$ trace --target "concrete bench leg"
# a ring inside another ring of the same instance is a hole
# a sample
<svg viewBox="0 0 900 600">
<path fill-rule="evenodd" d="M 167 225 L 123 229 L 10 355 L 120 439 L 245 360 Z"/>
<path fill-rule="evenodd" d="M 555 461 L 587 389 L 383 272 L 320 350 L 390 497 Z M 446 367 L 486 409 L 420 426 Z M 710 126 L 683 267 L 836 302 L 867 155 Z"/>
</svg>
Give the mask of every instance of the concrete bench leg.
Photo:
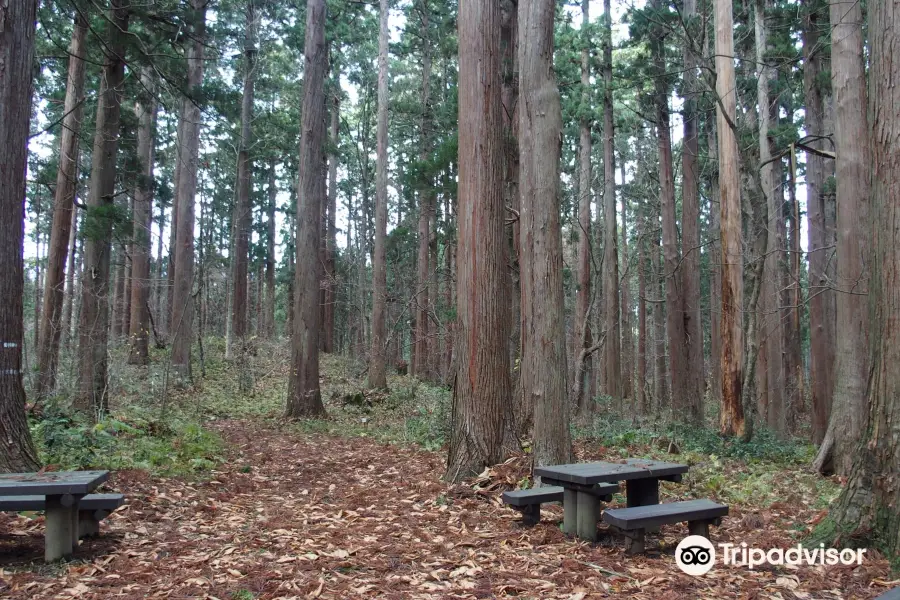
<svg viewBox="0 0 900 600">
<path fill-rule="evenodd" d="M 594 495 L 579 491 L 577 493 L 577 534 L 579 538 L 590 541 L 597 541 L 597 530 L 598 500 Z"/>
<path fill-rule="evenodd" d="M 540 522 L 540 504 L 536 504 L 532 505 L 528 505 L 517 509 L 522 513 L 522 524 L 526 526 L 533 526 Z"/>
<path fill-rule="evenodd" d="M 77 540 L 77 510 L 71 496 L 57 496 L 46 496 L 45 513 L 45 561 L 52 562 L 71 555 L 73 551 L 73 538 Z"/>
<path fill-rule="evenodd" d="M 577 516 L 578 512 L 577 501 L 577 491 L 566 488 L 564 491 L 564 499 L 563 503 L 564 509 L 564 516 L 563 531 L 568 535 L 577 535 Z"/>
<path fill-rule="evenodd" d="M 704 520 L 702 521 L 689 521 L 688 523 L 689 535 L 698 535 L 703 537 L 709 539 L 709 521 Z"/>
<path fill-rule="evenodd" d="M 83 510 L 78 512 L 78 528 L 77 530 L 79 538 L 91 537 L 99 535 L 99 521 L 95 517 L 95 511 L 89 511 Z"/>
<path fill-rule="evenodd" d="M 625 533 L 627 541 L 626 546 L 626 551 L 629 555 L 640 554 L 644 552 L 645 548 L 645 529 L 638 529 Z"/>
</svg>

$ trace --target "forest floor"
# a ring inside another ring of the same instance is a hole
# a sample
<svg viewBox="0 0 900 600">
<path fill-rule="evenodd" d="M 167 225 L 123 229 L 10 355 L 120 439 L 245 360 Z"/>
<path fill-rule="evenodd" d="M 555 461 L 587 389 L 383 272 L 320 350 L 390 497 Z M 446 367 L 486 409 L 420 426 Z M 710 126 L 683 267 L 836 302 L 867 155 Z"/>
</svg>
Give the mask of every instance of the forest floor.
<svg viewBox="0 0 900 600">
<path fill-rule="evenodd" d="M 106 489 L 125 493 L 128 503 L 103 522 L 101 537 L 84 541 L 70 563 L 43 565 L 43 517 L 0 513 L 0 598 L 78 598 L 88 600 L 112 598 L 216 598 L 223 600 L 310 598 L 626 598 L 663 600 L 717 598 L 829 600 L 873 598 L 900 581 L 892 581 L 888 562 L 871 549 L 862 566 L 779 568 L 716 567 L 704 577 L 685 576 L 675 565 L 674 548 L 686 533 L 684 524 L 663 527 L 660 536 L 650 536 L 646 556 L 626 557 L 621 540 L 603 529 L 597 545 L 568 539 L 560 532 L 561 507 L 546 505 L 539 526 L 521 528 L 517 513 L 501 505 L 500 493 L 528 481 L 529 455 L 524 453 L 460 485 L 443 483 L 444 453 L 401 438 L 385 424 L 393 410 L 367 407 L 374 400 L 363 397 L 361 407 L 347 406 L 345 388 L 356 385 L 348 368 L 325 376 L 330 421 L 284 424 L 262 398 L 278 399 L 283 392 L 280 383 L 251 403 L 259 414 L 217 418 L 206 423 L 223 441 L 216 467 L 193 474 L 166 475 L 154 470 L 126 469 L 116 471 Z M 728 501 L 732 510 L 721 527 L 713 529 L 713 541 L 770 548 L 795 546 L 822 517 L 838 486 L 809 474 L 801 464 L 778 466 L 762 460 L 724 458 L 687 452 L 673 457 L 651 445 L 634 442 L 626 434 L 606 445 L 596 438 L 579 439 L 575 446 L 580 461 L 654 455 L 693 463 L 683 484 L 663 484 L 663 498 L 715 497 Z M 421 436 L 422 424 L 406 418 L 400 427 Z M 391 385 L 401 389 L 408 378 L 396 378 Z"/>
</svg>

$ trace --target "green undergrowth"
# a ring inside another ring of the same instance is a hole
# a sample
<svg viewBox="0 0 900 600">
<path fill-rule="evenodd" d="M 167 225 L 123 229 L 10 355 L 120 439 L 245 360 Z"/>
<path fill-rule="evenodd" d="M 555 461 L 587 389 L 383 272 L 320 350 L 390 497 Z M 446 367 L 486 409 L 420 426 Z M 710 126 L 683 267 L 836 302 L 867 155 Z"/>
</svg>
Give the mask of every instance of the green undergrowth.
<svg viewBox="0 0 900 600">
<path fill-rule="evenodd" d="M 189 416 L 173 412 L 162 422 L 157 413 L 132 406 L 112 413 L 95 423 L 82 415 L 66 410 L 48 408 L 41 419 L 34 422 L 32 432 L 44 464 L 53 465 L 63 470 L 97 468 L 113 470 L 140 469 L 166 475 L 204 472 L 216 466 L 221 460 L 224 453 L 224 445 L 220 437 Z"/>
</svg>

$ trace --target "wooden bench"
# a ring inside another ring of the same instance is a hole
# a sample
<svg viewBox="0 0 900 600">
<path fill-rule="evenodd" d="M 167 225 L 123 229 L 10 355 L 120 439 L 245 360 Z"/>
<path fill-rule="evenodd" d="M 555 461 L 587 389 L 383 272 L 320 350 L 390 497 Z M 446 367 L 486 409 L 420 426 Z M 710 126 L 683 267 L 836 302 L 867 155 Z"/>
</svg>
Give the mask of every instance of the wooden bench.
<svg viewBox="0 0 900 600">
<path fill-rule="evenodd" d="M 629 540 L 628 552 L 632 554 L 644 552 L 644 539 L 646 530 L 653 527 L 687 521 L 690 535 L 699 535 L 709 538 L 709 525 L 719 525 L 722 517 L 728 515 L 728 506 L 717 503 L 707 499 L 696 500 L 605 510 L 601 518 L 612 527 L 624 533 Z"/>
<path fill-rule="evenodd" d="M 78 538 L 96 535 L 99 533 L 99 523 L 113 511 L 124 503 L 124 494 L 90 494 L 80 499 L 78 506 Z M 0 511 L 8 512 L 31 511 L 44 511 L 46 506 L 44 496 L 29 495 L 27 496 L 12 496 L 0 497 Z"/>
<path fill-rule="evenodd" d="M 565 491 L 563 487 L 557 486 L 547 486 L 542 487 L 505 492 L 501 495 L 504 503 L 521 512 L 523 516 L 522 524 L 529 526 L 537 524 L 540 520 L 540 505 L 544 503 L 560 502 L 564 500 Z M 613 494 L 619 492 L 619 487 L 614 484 L 592 486 L 589 493 L 606 502 L 611 501 Z"/>
</svg>

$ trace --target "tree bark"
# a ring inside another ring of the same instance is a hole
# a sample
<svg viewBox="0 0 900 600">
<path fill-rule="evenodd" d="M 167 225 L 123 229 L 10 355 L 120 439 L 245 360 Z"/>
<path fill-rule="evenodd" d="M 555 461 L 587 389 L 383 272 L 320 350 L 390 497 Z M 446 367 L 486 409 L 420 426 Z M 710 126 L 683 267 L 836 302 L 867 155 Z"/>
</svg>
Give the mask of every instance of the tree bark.
<svg viewBox="0 0 900 600">
<path fill-rule="evenodd" d="M 617 400 L 622 399 L 622 378 L 620 317 L 618 251 L 618 231 L 616 215 L 615 151 L 614 124 L 612 89 L 612 18 L 610 0 L 604 0 L 604 65 L 603 69 L 604 89 L 604 188 L 603 201 L 604 237 L 603 278 L 604 352 L 604 382 L 606 394 Z"/>
<path fill-rule="evenodd" d="M 669 405 L 669 392 L 667 365 L 666 329 L 667 319 L 666 312 L 668 307 L 664 300 L 665 296 L 665 266 L 662 255 L 659 207 L 653 213 L 653 226 L 651 230 L 651 272 L 654 278 L 653 285 L 655 301 L 652 306 L 654 325 L 654 389 L 653 400 L 655 404 L 654 408 L 659 412 Z"/>
<path fill-rule="evenodd" d="M 26 398 L 23 384 L 22 361 L 24 338 L 23 300 L 24 292 L 24 269 L 23 256 L 27 152 L 32 100 L 36 9 L 37 0 L 23 0 L 0 5 L 0 84 L 0 179 L 3 183 L 0 187 L 0 285 L 4 299 L 0 304 L 0 441 L 0 473 L 37 471 L 39 460 L 32 441 L 25 411 Z"/>
<path fill-rule="evenodd" d="M 380 0 L 380 14 L 378 92 L 376 179 L 375 233 L 374 248 L 373 277 L 372 328 L 372 345 L 368 376 L 368 387 L 374 389 L 386 389 L 386 334 L 385 313 L 387 292 L 386 269 L 387 186 L 388 170 L 388 67 L 389 37 L 388 32 L 389 0 Z"/>
<path fill-rule="evenodd" d="M 520 260 L 522 343 L 523 353 L 519 380 L 525 403 L 534 406 L 533 465 L 538 466 L 567 463 L 573 458 L 569 431 L 566 381 L 567 369 L 563 283 L 563 267 L 559 193 L 559 165 L 562 124 L 561 105 L 553 65 L 555 1 L 551 0 L 519 0 L 518 39 L 518 58 L 520 89 L 519 129 L 520 181 Z"/>
<path fill-rule="evenodd" d="M 327 66 L 327 49 L 325 38 L 326 0 L 307 0 L 307 14 L 305 38 L 305 59 L 297 208 L 298 227 L 296 256 L 297 262 L 294 290 L 295 299 L 291 348 L 292 352 L 286 411 L 286 417 L 293 419 L 323 417 L 326 413 L 321 397 L 319 377 L 319 337 L 321 333 L 320 287 L 322 267 L 318 259 L 321 230 L 319 218 L 325 194 L 324 146 L 325 136 L 325 106 L 324 83 Z"/>
<path fill-rule="evenodd" d="M 141 82 L 144 92 L 143 97 L 137 102 L 135 110 L 139 123 L 137 145 L 137 153 L 140 170 L 138 174 L 135 195 L 133 217 L 133 234 L 131 308 L 129 335 L 131 346 L 128 362 L 132 364 L 145 365 L 149 363 L 149 339 L 150 335 L 149 304 L 151 285 L 150 279 L 152 208 L 154 189 L 153 173 L 154 169 L 155 126 L 157 110 L 156 91 L 152 70 L 144 66 L 141 70 Z"/>
<path fill-rule="evenodd" d="M 682 261 L 680 269 L 683 300 L 683 314 L 685 373 L 684 389 L 687 412 L 684 418 L 699 424 L 703 420 L 704 369 L 703 337 L 701 315 L 700 257 L 699 154 L 699 143 L 697 109 L 698 86 L 697 73 L 697 57 L 693 47 L 685 43 L 684 56 L 684 91 L 682 169 Z M 683 15 L 690 40 L 700 40 L 700 27 L 697 17 L 697 0 L 684 0 Z"/>
<path fill-rule="evenodd" d="M 733 12 L 731 0 L 714 0 L 715 18 L 715 52 L 717 108 L 717 129 L 718 135 L 722 262 L 722 341 L 721 345 L 722 405 L 720 413 L 720 430 L 725 435 L 744 436 L 745 422 L 742 400 L 743 370 L 743 331 L 742 320 L 743 298 L 743 261 L 741 243 L 741 209 L 737 143 L 735 133 L 731 126 L 736 115 L 736 94 L 734 69 Z"/>
<path fill-rule="evenodd" d="M 834 472 L 845 476 L 849 474 L 858 443 L 863 433 L 866 404 L 866 387 L 869 369 L 868 344 L 869 319 L 866 313 L 868 272 L 866 261 L 870 238 L 866 233 L 870 192 L 869 172 L 871 168 L 867 106 L 866 80 L 863 47 L 862 10 L 858 3 L 847 4 L 839 0 L 830 0 L 832 30 L 832 88 L 835 104 L 834 135 L 836 150 L 837 212 L 836 329 L 836 351 L 834 392 L 829 427 L 813 466 L 822 473 Z"/>
<path fill-rule="evenodd" d="M 757 338 L 765 355 L 765 391 L 759 390 L 765 400 L 759 411 L 759 419 L 780 436 L 785 436 L 785 385 L 782 310 L 782 291 L 785 287 L 782 267 L 784 245 L 779 226 L 779 213 L 782 208 L 783 198 L 772 155 L 772 138 L 770 132 L 773 120 L 777 113 L 777 107 L 770 92 L 770 85 L 775 79 L 775 70 L 766 64 L 766 54 L 768 50 L 768 26 L 766 22 L 766 13 L 771 10 L 771 0 L 755 0 L 754 13 L 756 60 L 758 65 L 757 80 L 758 126 L 761 190 L 764 196 L 764 219 L 767 243 L 763 251 L 764 258 L 763 289 L 763 315 L 757 316 L 756 321 L 761 333 Z"/>
<path fill-rule="evenodd" d="M 456 368 L 449 451 L 445 478 L 453 482 L 478 473 L 488 466 L 501 462 L 510 446 L 507 439 L 514 426 L 508 358 L 509 326 L 505 276 L 503 178 L 501 92 L 500 5 L 492 0 L 464 0 L 460 3 L 458 22 L 459 50 L 459 152 L 456 277 L 456 298 L 457 320 L 455 361 Z"/>
<path fill-rule="evenodd" d="M 577 269 L 578 285 L 576 289 L 576 317 L 574 323 L 576 335 L 576 351 L 573 355 L 577 358 L 581 350 L 589 347 L 593 344 L 589 313 L 592 297 L 591 277 L 592 273 L 591 249 L 592 235 L 592 215 L 591 211 L 592 167 L 591 163 L 592 141 L 591 131 L 592 123 L 589 112 L 591 104 L 590 60 L 589 11 L 589 0 L 582 0 L 581 5 L 582 18 L 581 31 L 582 40 L 581 63 L 581 100 L 579 129 L 578 174 L 578 224 Z M 588 382 L 593 381 L 593 356 L 587 356 L 581 366 L 584 382 L 578 382 L 577 390 L 589 388 Z M 593 406 L 593 399 L 582 393 L 577 395 L 574 402 L 577 411 L 581 417 L 587 416 Z"/>
<path fill-rule="evenodd" d="M 254 86 L 256 74 L 256 37 L 257 19 L 254 0 L 250 0 L 246 5 L 246 19 L 244 35 L 244 67 L 241 112 L 241 123 L 240 144 L 237 162 L 237 189 L 234 216 L 234 254 L 233 258 L 231 338 L 233 343 L 239 344 L 239 356 L 243 354 L 248 328 L 248 257 L 252 220 L 252 210 L 251 201 L 253 165 L 251 155 Z"/>
<path fill-rule="evenodd" d="M 669 371 L 671 379 L 671 408 L 673 416 L 678 419 L 694 420 L 699 416 L 692 413 L 691 400 L 689 396 L 685 341 L 685 320 L 682 278 L 679 271 L 681 258 L 678 246 L 675 201 L 675 188 L 668 101 L 670 91 L 666 78 L 663 33 L 658 27 L 653 35 L 653 48 L 655 71 L 655 95 L 662 226 L 663 262 L 662 266 L 665 283 L 666 336 L 668 341 Z M 662 11 L 662 0 L 657 0 L 656 9 Z"/>
<path fill-rule="evenodd" d="M 127 273 L 127 247 L 124 242 L 116 245 L 113 261 L 115 272 L 113 287 L 114 292 L 113 297 L 113 306 L 111 334 L 115 342 L 122 337 L 123 333 L 125 305 L 125 297 Z"/>
<path fill-rule="evenodd" d="M 419 209 L 417 228 L 417 271 L 415 327 L 413 334 L 413 356 L 411 373 L 421 378 L 430 379 L 432 374 L 428 371 L 432 362 L 430 349 L 433 344 L 429 335 L 430 328 L 429 315 L 432 290 L 430 285 L 431 270 L 434 266 L 430 264 L 431 223 L 434 216 L 434 205 L 433 180 L 430 174 L 420 174 Z M 431 136 L 430 82 L 432 69 L 432 52 L 429 40 L 429 21 L 430 9 L 426 1 L 420 11 L 421 27 L 421 34 L 425 42 L 422 49 L 422 66 L 420 102 L 422 106 L 421 135 L 420 168 L 427 169 L 432 149 Z"/>
<path fill-rule="evenodd" d="M 638 331 L 636 387 L 635 402 L 641 413 L 646 416 L 649 412 L 650 396 L 647 392 L 647 339 L 648 335 L 647 312 L 647 287 L 646 283 L 647 277 L 646 273 L 647 267 L 645 212 L 646 208 L 642 206 L 641 213 L 638 218 L 638 303 Z"/>
<path fill-rule="evenodd" d="M 323 350 L 327 353 L 335 353 L 335 341 L 336 275 L 335 268 L 336 246 L 337 172 L 339 157 L 337 150 L 339 141 L 340 97 L 338 89 L 333 96 L 330 119 L 330 140 L 332 151 L 329 156 L 328 163 L 328 200 L 326 222 L 325 265 L 325 280 Z"/>
<path fill-rule="evenodd" d="M 275 166 L 275 159 L 271 158 L 269 162 L 268 175 L 267 235 L 267 249 L 265 265 L 266 294 L 265 317 L 265 336 L 271 339 L 276 336 L 275 321 L 275 259 L 276 214 L 277 188 Z"/>
<path fill-rule="evenodd" d="M 193 297 L 195 201 L 199 163 L 199 142 L 201 123 L 201 113 L 196 97 L 202 84 L 206 33 L 206 18 L 207 0 L 191 0 L 193 26 L 192 41 L 187 53 L 187 97 L 183 100 L 182 117 L 182 135 L 178 151 L 178 160 L 181 165 L 177 191 L 177 213 L 173 305 L 171 328 L 172 342 L 172 364 L 176 385 L 185 386 L 192 382 L 191 351 L 193 336 L 194 301 Z"/>
<path fill-rule="evenodd" d="M 709 235 L 714 239 L 709 252 L 710 268 L 710 353 L 708 388 L 710 402 L 717 407 L 721 405 L 722 380 L 721 373 L 721 335 L 722 309 L 721 293 L 722 287 L 721 266 L 720 217 L 720 190 L 717 164 L 712 167 L 709 178 L 710 216 Z M 707 154 L 710 159 L 718 156 L 718 148 L 715 115 L 708 114 L 705 121 L 707 125 Z"/>
<path fill-rule="evenodd" d="M 112 230 L 114 216 L 111 212 L 114 202 L 116 167 L 122 94 L 124 85 L 124 60 L 129 14 L 121 0 L 113 0 L 110 10 L 106 54 L 98 98 L 88 209 L 86 214 L 79 343 L 79 384 L 74 406 L 83 412 L 106 413 L 108 401 L 107 376 L 107 352 L 109 317 L 108 297 Z"/>
<path fill-rule="evenodd" d="M 75 18 L 69 50 L 69 60 L 63 122 L 60 137 L 60 150 L 55 193 L 53 217 L 44 283 L 42 318 L 38 348 L 38 370 L 35 386 L 35 391 L 39 399 L 53 392 L 55 387 L 60 344 L 66 267 L 70 243 L 75 198 L 78 180 L 79 137 L 83 118 L 85 71 L 84 55 L 87 23 L 79 13 Z"/>
<path fill-rule="evenodd" d="M 72 330 L 73 312 L 77 290 L 75 275 L 80 269 L 77 250 L 79 213 L 74 208 L 71 214 L 70 239 L 68 253 L 68 266 L 66 270 L 65 293 L 62 318 L 60 327 L 61 329 L 63 346 L 68 350 L 73 334 Z"/>
<path fill-rule="evenodd" d="M 631 286 L 632 276 L 631 267 L 634 263 L 633 258 L 629 252 L 628 239 L 628 216 L 629 206 L 628 199 L 623 193 L 621 197 L 622 201 L 621 222 L 621 239 L 622 255 L 625 266 L 625 271 L 622 276 L 621 293 L 621 316 L 623 375 L 623 396 L 634 401 L 635 348 L 632 319 L 634 315 L 632 303 Z M 623 186 L 626 182 L 626 161 L 620 162 L 620 170 Z"/>
<path fill-rule="evenodd" d="M 834 385 L 834 366 L 835 354 L 834 325 L 829 308 L 834 305 L 834 294 L 829 285 L 827 270 L 829 252 L 826 248 L 829 244 L 825 214 L 825 159 L 813 152 L 806 152 L 806 184 L 809 261 L 809 328 L 810 342 L 809 371 L 811 406 L 811 436 L 813 443 L 820 444 L 825 436 L 830 416 Z M 812 136 L 825 136 L 823 92 L 819 81 L 822 71 L 822 50 L 818 49 L 820 30 L 828 24 L 828 17 L 823 0 L 805 0 L 803 33 L 805 117 L 806 134 Z M 816 148 L 823 148 L 820 141 L 809 144 Z"/>
<path fill-rule="evenodd" d="M 174 331 L 172 324 L 174 313 L 175 261 L 177 241 L 176 236 L 178 228 L 178 192 L 180 185 L 182 166 L 180 150 L 183 144 L 185 123 L 184 114 L 185 103 L 182 101 L 179 106 L 179 114 L 176 138 L 175 163 L 173 182 L 173 196 L 171 210 L 169 245 L 169 255 L 167 263 L 167 290 L 166 329 L 170 338 Z"/>
<path fill-rule="evenodd" d="M 855 447 L 848 481 L 831 512 L 836 528 L 835 548 L 851 543 L 861 547 L 876 543 L 886 556 L 896 556 L 900 550 L 900 488 L 897 484 L 897 474 L 900 470 L 900 429 L 900 331 L 897 327 L 900 316 L 900 211 L 900 149 L 897 140 L 900 130 L 900 41 L 895 18 L 900 12 L 900 0 L 886 0 L 868 4 L 868 33 L 870 41 L 869 112 L 873 117 L 871 162 L 861 163 L 871 169 L 871 238 L 874 248 L 869 292 L 872 297 L 869 305 L 873 336 L 870 355 L 871 373 L 865 400 L 868 406 L 859 442 Z M 841 148 L 838 144 L 838 172 L 842 172 Z M 832 11 L 832 21 L 840 24 L 841 18 Z M 836 97 L 841 114 L 841 95 Z M 844 4 L 840 11 L 846 12 L 849 6 Z M 837 25 L 846 33 L 847 25 Z M 835 414 L 843 409 L 835 407 Z"/>
</svg>

